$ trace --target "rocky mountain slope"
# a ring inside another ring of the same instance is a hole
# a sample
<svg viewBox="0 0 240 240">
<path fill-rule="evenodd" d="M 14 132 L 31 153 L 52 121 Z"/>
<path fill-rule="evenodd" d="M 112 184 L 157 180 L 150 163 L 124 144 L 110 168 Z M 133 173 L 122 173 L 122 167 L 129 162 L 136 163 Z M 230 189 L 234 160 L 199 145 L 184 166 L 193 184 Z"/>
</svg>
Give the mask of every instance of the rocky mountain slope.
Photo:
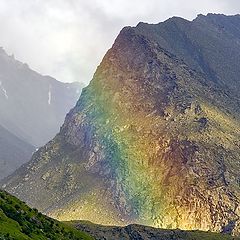
<svg viewBox="0 0 240 240">
<path fill-rule="evenodd" d="M 66 114 L 75 104 L 80 95 L 82 85 L 79 83 L 62 83 L 48 76 L 43 76 L 32 70 L 27 65 L 15 60 L 13 56 L 8 56 L 4 50 L 0 48 L 0 124 L 17 136 L 32 145 L 38 147 L 43 145 L 55 136 L 63 122 Z"/>
<path fill-rule="evenodd" d="M 49 239 L 54 240 L 58 239 L 63 240 L 94 240 L 89 235 L 80 231 L 75 230 L 74 228 L 47 217 L 42 214 L 35 209 L 30 209 L 27 205 L 16 198 L 10 195 L 5 192 L 0 190 L 0 240 L 28 240 L 33 239 L 40 240 L 47 240 Z"/>
<path fill-rule="evenodd" d="M 1 126 L 0 127 L 0 179 L 1 179 L 7 176 L 27 161 L 30 160 L 32 155 L 35 150 L 35 148 L 34 147 L 15 136 Z"/>
<path fill-rule="evenodd" d="M 67 116 L 59 134 L 51 141 L 35 153 L 30 163 L 22 167 L 2 183 L 4 188 L 33 206 L 61 220 L 85 219 L 96 223 L 121 225 L 136 223 L 163 228 L 195 229 L 217 231 L 227 231 L 234 234 L 240 234 L 240 191 L 239 178 L 240 156 L 240 114 L 239 81 L 240 69 L 237 67 L 240 63 L 238 58 L 225 57 L 227 45 L 229 53 L 240 51 L 238 29 L 240 23 L 239 16 L 208 15 L 199 17 L 192 22 L 177 17 L 156 25 L 140 24 L 135 28 L 127 27 L 122 30 L 111 49 L 107 53 L 88 87 L 84 89 L 77 104 Z M 228 39 L 232 40 L 231 44 L 227 44 Z"/>
</svg>

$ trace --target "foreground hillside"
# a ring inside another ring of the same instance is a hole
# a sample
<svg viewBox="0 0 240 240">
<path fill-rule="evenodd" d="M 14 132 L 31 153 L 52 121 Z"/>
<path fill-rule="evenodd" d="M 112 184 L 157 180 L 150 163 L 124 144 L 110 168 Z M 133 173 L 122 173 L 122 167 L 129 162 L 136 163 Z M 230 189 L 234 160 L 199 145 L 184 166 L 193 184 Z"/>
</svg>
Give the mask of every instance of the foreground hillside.
<svg viewBox="0 0 240 240">
<path fill-rule="evenodd" d="M 93 240 L 90 236 L 69 226 L 47 217 L 43 215 L 35 209 L 31 209 L 25 204 L 16 198 L 10 195 L 3 191 L 0 191 L 0 240 L 28 240 L 32 239 L 41 240 Z"/>
<path fill-rule="evenodd" d="M 33 155 L 32 160 L 2 182 L 3 187 L 30 205 L 59 220 L 86 220 L 105 225 L 120 225 L 138 224 L 167 229 L 199 230 L 217 232 L 221 232 L 226 229 L 235 236 L 240 234 L 240 113 L 239 82 L 240 66 L 240 16 L 207 15 L 198 17 L 193 23 L 177 17 L 156 25 L 140 24 L 136 27 L 126 27 L 120 33 L 111 49 L 107 52 L 88 87 L 84 89 L 77 104 L 67 115 L 64 123 L 58 135 Z"/>
</svg>

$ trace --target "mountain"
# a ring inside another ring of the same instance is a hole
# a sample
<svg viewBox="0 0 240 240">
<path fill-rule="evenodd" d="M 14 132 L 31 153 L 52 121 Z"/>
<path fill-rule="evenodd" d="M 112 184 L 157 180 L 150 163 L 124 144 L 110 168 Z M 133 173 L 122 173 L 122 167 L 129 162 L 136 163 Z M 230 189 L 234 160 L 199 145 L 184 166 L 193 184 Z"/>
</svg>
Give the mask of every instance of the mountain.
<svg viewBox="0 0 240 240">
<path fill-rule="evenodd" d="M 88 234 L 78 231 L 73 228 L 69 226 L 47 217 L 42 214 L 35 209 L 30 209 L 27 205 L 16 198 L 10 195 L 5 192 L 0 190 L 0 239 L 7 240 L 28 240 L 33 239 L 40 240 L 46 240 L 50 239 L 53 240 L 57 239 L 66 240 L 94 240 Z"/>
<path fill-rule="evenodd" d="M 8 56 L 4 50 L 0 48 L 0 124 L 12 133 L 32 145 L 38 147 L 43 145 L 55 136 L 63 122 L 66 114 L 75 104 L 80 95 L 82 85 L 79 83 L 62 83 L 48 76 L 43 76 L 30 69 L 27 64 L 24 64 L 18 61 L 12 56 Z"/>
<path fill-rule="evenodd" d="M 3 188 L 47 214 L 61 220 L 83 219 L 106 225 L 125 225 L 135 223 L 162 228 L 229 232 L 236 235 L 240 234 L 240 187 L 239 183 L 240 149 L 240 117 L 239 78 L 240 72 L 238 54 L 240 37 L 240 21 L 239 16 L 210 15 L 200 16 L 192 22 L 176 17 L 155 25 L 139 23 L 137 27 L 126 27 L 120 33 L 111 49 L 107 52 L 88 87 L 84 88 L 77 104 L 67 115 L 59 134 L 51 141 L 34 154 L 32 160 L 2 182 Z"/>
<path fill-rule="evenodd" d="M 35 150 L 35 148 L 31 145 L 25 142 L 14 135 L 7 130 L 0 126 L 0 179 L 4 178 L 10 174 L 24 163 L 29 160 L 30 160 L 32 155 Z"/>
</svg>

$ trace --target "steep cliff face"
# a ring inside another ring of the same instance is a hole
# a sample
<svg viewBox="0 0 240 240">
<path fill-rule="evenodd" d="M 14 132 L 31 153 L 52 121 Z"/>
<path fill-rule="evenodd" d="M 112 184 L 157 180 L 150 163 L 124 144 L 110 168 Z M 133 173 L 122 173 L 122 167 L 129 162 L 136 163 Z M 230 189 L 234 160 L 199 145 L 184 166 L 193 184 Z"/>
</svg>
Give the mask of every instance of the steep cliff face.
<svg viewBox="0 0 240 240">
<path fill-rule="evenodd" d="M 137 28 L 126 27 L 122 30 L 111 49 L 107 53 L 88 87 L 84 89 L 76 106 L 67 116 L 59 134 L 50 142 L 35 154 L 31 162 L 18 170 L 3 183 L 3 187 L 35 207 L 61 220 L 84 219 L 103 224 L 118 224 L 139 223 L 164 228 L 196 229 L 218 231 L 227 230 L 238 234 L 240 230 L 239 218 L 240 214 L 239 202 L 240 198 L 239 181 L 240 150 L 239 146 L 240 128 L 240 101 L 235 92 L 221 82 L 208 78 L 208 74 L 195 68 L 185 60 L 180 60 L 180 55 L 171 53 L 165 49 L 163 45 L 149 34 L 144 34 Z"/>
</svg>

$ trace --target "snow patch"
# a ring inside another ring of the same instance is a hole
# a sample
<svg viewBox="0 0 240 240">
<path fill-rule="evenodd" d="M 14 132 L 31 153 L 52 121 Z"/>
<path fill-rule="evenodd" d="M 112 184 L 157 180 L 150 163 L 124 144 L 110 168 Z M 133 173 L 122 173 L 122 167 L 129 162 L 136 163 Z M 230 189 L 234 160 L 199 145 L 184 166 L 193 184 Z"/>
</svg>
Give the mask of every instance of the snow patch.
<svg viewBox="0 0 240 240">
<path fill-rule="evenodd" d="M 0 82 L 0 87 L 3 92 L 6 99 L 10 98 L 8 97 L 6 89 L 4 88 L 1 81 Z"/>
<path fill-rule="evenodd" d="M 48 96 L 48 103 L 50 106 L 52 97 L 51 90 L 51 85 L 49 85 Z"/>
</svg>

